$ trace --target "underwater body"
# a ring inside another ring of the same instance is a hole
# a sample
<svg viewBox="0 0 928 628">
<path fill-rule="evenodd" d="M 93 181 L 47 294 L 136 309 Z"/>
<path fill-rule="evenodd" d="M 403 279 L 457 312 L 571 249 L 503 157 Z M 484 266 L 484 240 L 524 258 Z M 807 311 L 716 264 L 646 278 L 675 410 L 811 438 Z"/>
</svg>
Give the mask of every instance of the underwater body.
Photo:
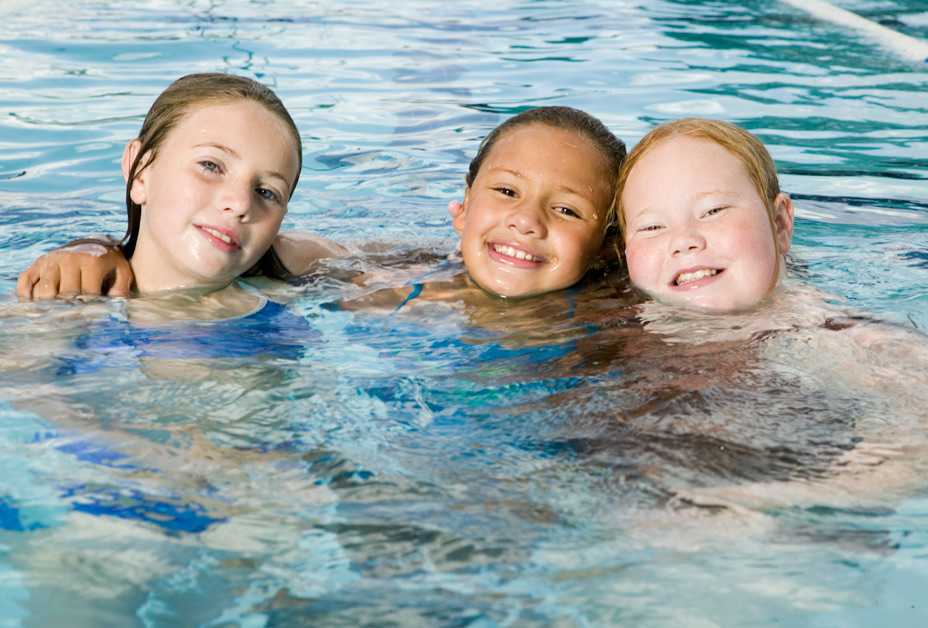
<svg viewBox="0 0 928 628">
<path fill-rule="evenodd" d="M 928 326 L 927 69 L 866 38 L 780 3 L 752 2 L 378 2 L 327 3 L 154 1 L 131 6 L 85 1 L 65 5 L 39 0 L 3 4 L 0 44 L 7 60 L 0 72 L 0 239 L 3 306 L 0 333 L 0 625 L 499 625 L 920 625 L 928 615 L 920 594 L 928 584 L 925 463 L 925 393 L 914 370 L 902 395 L 884 395 L 889 376 L 859 368 L 862 358 L 841 337 L 783 306 L 774 329 L 750 334 L 751 318 L 682 318 L 645 303 L 617 271 L 553 295 L 480 307 L 444 302 L 361 308 L 381 290 L 459 273 L 446 205 L 463 194 L 464 172 L 482 137 L 501 120 L 530 106 L 562 103 L 591 111 L 630 145 L 656 124 L 685 114 L 724 118 L 744 126 L 765 141 L 798 208 L 787 292 L 817 291 L 824 306 L 915 330 Z M 91 233 L 122 234 L 125 218 L 118 158 L 156 92 L 189 71 L 228 71 L 257 78 L 276 89 L 304 134 L 304 170 L 283 228 L 315 232 L 375 253 L 331 261 L 291 287 L 256 283 L 280 298 L 250 316 L 224 321 L 136 325 L 127 300 L 19 304 L 12 295 L 17 274 L 47 249 Z M 920 40 L 928 40 L 928 10 L 918 1 L 837 3 Z M 363 286 L 352 280 L 362 271 L 384 279 Z"/>
</svg>

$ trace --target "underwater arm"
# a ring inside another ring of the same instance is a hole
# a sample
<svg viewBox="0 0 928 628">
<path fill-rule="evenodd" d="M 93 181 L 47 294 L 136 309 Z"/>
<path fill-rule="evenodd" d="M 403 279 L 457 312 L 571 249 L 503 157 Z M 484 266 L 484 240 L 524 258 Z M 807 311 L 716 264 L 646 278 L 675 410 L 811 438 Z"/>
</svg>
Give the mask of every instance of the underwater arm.
<svg viewBox="0 0 928 628">
<path fill-rule="evenodd" d="M 48 299 L 81 295 L 103 295 L 125 297 L 129 294 L 135 279 L 130 266 L 116 242 L 108 238 L 92 238 L 73 241 L 36 259 L 29 268 L 19 275 L 16 293 L 21 300 Z"/>
<path fill-rule="evenodd" d="M 919 330 L 862 316 L 842 316 L 828 319 L 822 332 L 811 338 L 810 346 L 828 362 L 813 366 L 825 373 L 830 386 L 855 396 L 860 402 L 854 417 L 855 442 L 831 463 L 830 472 L 820 477 L 810 477 L 783 481 L 738 483 L 727 486 L 693 489 L 683 497 L 696 504 L 732 506 L 759 512 L 770 510 L 824 506 L 844 508 L 894 507 L 908 497 L 924 490 L 928 467 L 928 337 Z"/>
<path fill-rule="evenodd" d="M 828 322 L 839 327 L 834 327 L 846 340 L 850 340 L 857 349 L 860 360 L 858 369 L 845 369 L 843 373 L 846 377 L 849 371 L 865 381 L 857 384 L 901 400 L 928 388 L 928 374 L 925 369 L 928 364 L 928 336 L 918 329 L 878 320 L 855 318 L 845 323 L 840 319 L 832 319 Z M 928 412 L 924 418 L 928 420 Z"/>
</svg>

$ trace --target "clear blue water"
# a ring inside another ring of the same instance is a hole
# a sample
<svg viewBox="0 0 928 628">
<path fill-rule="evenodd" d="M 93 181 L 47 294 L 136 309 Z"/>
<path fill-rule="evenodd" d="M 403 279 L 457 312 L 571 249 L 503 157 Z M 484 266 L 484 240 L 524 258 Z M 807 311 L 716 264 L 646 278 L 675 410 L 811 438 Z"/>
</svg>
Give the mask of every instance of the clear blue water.
<svg viewBox="0 0 928 628">
<path fill-rule="evenodd" d="M 630 297 L 618 278 L 584 295 L 574 291 L 489 312 L 428 307 L 404 316 L 326 308 L 352 287 L 333 278 L 301 287 L 284 322 L 301 350 L 210 362 L 197 375 L 119 351 L 85 370 L 64 367 L 90 361 L 85 322 L 67 318 L 84 307 L 67 303 L 21 306 L 6 298 L 0 329 L 0 625 L 691 625 L 914 626 L 928 620 L 922 593 L 928 585 L 928 505 L 924 482 L 884 507 L 838 508 L 806 502 L 752 509 L 742 519 L 670 507 L 667 499 L 696 486 L 815 477 L 855 441 L 854 416 L 884 407 L 789 363 L 759 369 L 736 350 L 687 353 L 647 340 L 628 314 Z M 869 41 L 772 1 L 569 2 L 313 2 L 299 8 L 277 1 L 11 2 L 0 6 L 0 292 L 11 294 L 18 272 L 47 248 L 92 232 L 121 233 L 125 225 L 118 157 L 156 94 L 178 75 L 193 71 L 234 71 L 267 81 L 285 100 L 304 135 L 304 172 L 285 225 L 349 242 L 382 241 L 394 250 L 450 251 L 454 242 L 444 207 L 462 192 L 464 170 L 481 137 L 505 117 L 535 104 L 569 104 L 594 112 L 631 145 L 657 122 L 689 114 L 723 117 L 753 130 L 767 143 L 798 206 L 794 256 L 803 279 L 855 307 L 905 325 L 928 326 L 928 67 L 908 64 Z M 928 40 L 928 6 L 915 0 L 849 1 L 838 3 L 913 36 Z M 577 300 L 613 314 L 608 324 L 590 327 L 576 311 Z M 679 381 L 727 372 L 720 383 L 689 390 Z M 118 315 L 119 303 L 92 306 Z M 709 433 L 687 426 L 711 422 Z"/>
</svg>

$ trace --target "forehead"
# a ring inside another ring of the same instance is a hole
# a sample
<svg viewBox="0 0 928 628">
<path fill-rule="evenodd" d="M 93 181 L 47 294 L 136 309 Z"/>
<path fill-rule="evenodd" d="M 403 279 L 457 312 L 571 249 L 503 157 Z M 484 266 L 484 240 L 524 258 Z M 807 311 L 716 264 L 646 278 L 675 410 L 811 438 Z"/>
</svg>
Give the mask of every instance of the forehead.
<svg viewBox="0 0 928 628">
<path fill-rule="evenodd" d="M 547 182 L 587 189 L 604 187 L 609 188 L 614 177 L 608 170 L 608 162 L 592 141 L 580 133 L 543 124 L 529 124 L 508 130 L 493 145 L 478 174 L 498 169 L 515 171 L 526 177 L 537 177 Z"/>
<path fill-rule="evenodd" d="M 245 98 L 194 104 L 186 110 L 165 139 L 165 144 L 181 147 L 207 143 L 220 144 L 234 150 L 240 155 L 266 162 L 270 161 L 285 163 L 294 170 L 299 159 L 296 142 L 291 129 L 279 116 L 260 103 Z M 277 170 L 284 167 L 270 163 L 264 163 L 265 167 Z"/>
<path fill-rule="evenodd" d="M 181 129 L 187 132 L 225 133 L 231 135 L 242 134 L 251 127 L 258 126 L 263 130 L 269 128 L 279 131 L 293 144 L 292 132 L 284 121 L 276 114 L 263 105 L 250 99 L 241 98 L 216 101 L 207 101 L 197 102 L 187 106 L 174 126 L 174 130 Z"/>
<path fill-rule="evenodd" d="M 740 190 L 746 185 L 754 187 L 748 168 L 739 157 L 712 140 L 683 136 L 673 136 L 657 143 L 642 155 L 629 174 L 623 193 L 633 191 L 649 191 L 655 192 L 695 188 L 727 187 Z M 655 180 L 674 182 L 673 186 L 655 186 Z"/>
<path fill-rule="evenodd" d="M 486 163 L 517 158 L 527 161 L 545 161 L 541 159 L 533 159 L 539 152 L 560 151 L 570 154 L 573 159 L 579 158 L 588 168 L 590 164 L 604 165 L 605 158 L 589 138 L 578 132 L 555 127 L 545 124 L 537 124 L 521 125 L 506 131 L 495 143 L 487 157 Z"/>
<path fill-rule="evenodd" d="M 738 157 L 716 142 L 706 138 L 677 135 L 663 139 L 658 142 L 641 157 L 639 164 L 648 161 L 657 161 L 663 159 L 669 159 L 680 162 L 684 161 L 693 166 L 704 162 L 704 158 L 711 157 L 714 161 L 725 162 L 734 162 L 741 163 Z"/>
</svg>

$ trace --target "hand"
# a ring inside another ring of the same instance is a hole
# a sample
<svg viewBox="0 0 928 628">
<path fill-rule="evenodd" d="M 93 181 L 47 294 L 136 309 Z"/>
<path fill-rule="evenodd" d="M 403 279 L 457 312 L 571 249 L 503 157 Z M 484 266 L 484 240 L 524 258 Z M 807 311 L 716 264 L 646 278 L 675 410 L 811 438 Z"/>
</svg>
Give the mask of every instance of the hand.
<svg viewBox="0 0 928 628">
<path fill-rule="evenodd" d="M 47 299 L 80 295 L 102 295 L 128 297 L 134 278 L 130 265 L 118 248 L 100 243 L 87 241 L 58 249 L 40 257 L 25 271 L 20 274 L 17 284 L 17 294 L 20 299 Z"/>
</svg>

